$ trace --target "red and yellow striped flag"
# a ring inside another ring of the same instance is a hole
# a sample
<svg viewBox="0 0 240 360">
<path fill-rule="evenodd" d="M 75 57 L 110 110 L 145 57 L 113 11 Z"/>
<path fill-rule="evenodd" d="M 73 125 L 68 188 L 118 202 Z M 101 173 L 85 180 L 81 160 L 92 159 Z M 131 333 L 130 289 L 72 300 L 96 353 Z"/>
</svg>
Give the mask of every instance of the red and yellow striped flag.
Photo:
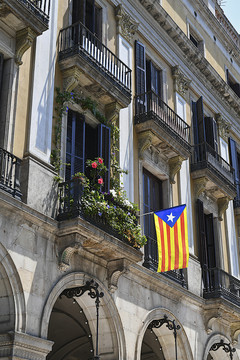
<svg viewBox="0 0 240 360">
<path fill-rule="evenodd" d="M 156 230 L 158 247 L 158 272 L 163 272 L 171 270 L 178 269 L 186 268 L 188 265 L 189 253 L 188 242 L 187 219 L 186 205 L 181 205 L 179 206 L 159 211 L 154 213 L 154 218 Z"/>
</svg>

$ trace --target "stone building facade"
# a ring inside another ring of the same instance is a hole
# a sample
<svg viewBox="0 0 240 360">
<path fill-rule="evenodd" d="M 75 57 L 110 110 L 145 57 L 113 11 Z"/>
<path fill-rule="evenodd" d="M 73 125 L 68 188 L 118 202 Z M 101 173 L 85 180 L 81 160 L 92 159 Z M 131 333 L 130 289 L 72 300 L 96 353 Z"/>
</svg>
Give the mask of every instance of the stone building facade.
<svg viewBox="0 0 240 360">
<path fill-rule="evenodd" d="M 217 0 L 0 0 L 0 239 L 0 359 L 59 360 L 92 359 L 113 360 L 176 359 L 193 360 L 239 359 L 240 307 L 239 247 L 240 182 L 239 178 L 240 140 L 240 37 L 225 15 Z M 139 205 L 139 224 L 148 241 L 142 248 L 128 242 L 103 220 L 101 211 L 91 216 L 90 205 L 83 213 L 82 176 L 76 173 L 88 172 L 85 161 L 102 157 L 108 169 L 104 177 L 105 196 L 119 197 L 111 186 L 116 177 L 110 168 L 114 158 L 124 171 L 120 176 L 126 195 L 118 211 L 128 216 L 123 222 L 127 227 L 131 214 L 129 200 Z M 149 212 L 186 203 L 188 212 L 189 264 L 187 269 L 157 273 L 158 252 L 152 216 Z M 120 153 L 113 152 L 113 131 L 119 130 L 119 136 L 114 145 Z"/>
</svg>

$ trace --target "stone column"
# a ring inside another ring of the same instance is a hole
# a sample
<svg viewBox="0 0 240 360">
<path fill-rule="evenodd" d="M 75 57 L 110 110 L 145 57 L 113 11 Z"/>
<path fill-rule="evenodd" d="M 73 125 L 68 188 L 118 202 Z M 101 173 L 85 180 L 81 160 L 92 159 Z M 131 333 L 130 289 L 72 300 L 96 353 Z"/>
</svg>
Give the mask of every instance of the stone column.
<svg viewBox="0 0 240 360">
<path fill-rule="evenodd" d="M 120 110 L 119 117 L 120 141 L 120 164 L 121 168 L 128 171 L 127 175 L 124 174 L 122 179 L 125 191 L 130 201 L 134 201 L 134 171 L 133 148 L 133 124 L 132 101 L 127 108 Z M 116 9 L 117 31 L 118 57 L 132 70 L 133 51 L 131 42 L 132 38 L 138 27 L 138 22 L 137 24 L 126 11 L 122 5 L 118 5 Z"/>
</svg>

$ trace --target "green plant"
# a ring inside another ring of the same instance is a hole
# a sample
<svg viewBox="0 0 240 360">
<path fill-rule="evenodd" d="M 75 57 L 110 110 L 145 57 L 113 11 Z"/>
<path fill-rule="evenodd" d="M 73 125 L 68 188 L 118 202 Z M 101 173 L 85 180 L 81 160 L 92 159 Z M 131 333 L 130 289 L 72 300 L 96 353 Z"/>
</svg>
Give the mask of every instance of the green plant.
<svg viewBox="0 0 240 360">
<path fill-rule="evenodd" d="M 58 175 L 55 177 L 58 182 L 61 182 L 60 171 L 63 165 L 67 165 L 61 162 L 61 138 L 62 120 L 63 116 L 68 110 L 68 105 L 72 103 L 79 104 L 83 110 L 90 110 L 98 120 L 98 121 L 111 128 L 111 137 L 110 190 L 108 194 L 102 192 L 102 188 L 104 175 L 107 170 L 101 158 L 97 158 L 94 160 L 87 160 L 86 164 L 88 176 L 82 173 L 76 173 L 72 179 L 79 179 L 79 182 L 83 189 L 81 197 L 81 207 L 84 214 L 88 216 L 103 220 L 109 226 L 134 247 L 139 248 L 146 243 L 146 237 L 141 235 L 141 228 L 137 220 L 137 213 L 138 209 L 136 205 L 128 201 L 126 195 L 121 186 L 121 174 L 128 172 L 122 170 L 119 166 L 118 158 L 119 130 L 115 124 L 107 120 L 105 116 L 98 110 L 97 103 L 90 98 L 71 92 L 61 91 L 58 87 L 56 90 L 55 124 L 54 147 L 51 156 L 53 165 Z M 71 197 L 69 201 L 70 206 L 74 206 L 74 201 Z"/>
</svg>

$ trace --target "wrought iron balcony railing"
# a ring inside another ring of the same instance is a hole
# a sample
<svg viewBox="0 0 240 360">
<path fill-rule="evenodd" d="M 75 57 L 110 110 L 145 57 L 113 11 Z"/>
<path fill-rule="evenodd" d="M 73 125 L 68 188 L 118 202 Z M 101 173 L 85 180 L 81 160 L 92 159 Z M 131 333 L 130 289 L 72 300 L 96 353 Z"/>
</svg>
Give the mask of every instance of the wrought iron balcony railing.
<svg viewBox="0 0 240 360">
<path fill-rule="evenodd" d="M 19 1 L 29 9 L 32 13 L 39 18 L 47 25 L 49 21 L 49 17 L 50 11 L 51 0 L 17 0 Z"/>
<path fill-rule="evenodd" d="M 234 181 L 234 170 L 230 164 L 226 161 L 206 142 L 192 146 L 191 163 L 191 170 L 193 171 L 206 168 L 212 169 L 216 173 L 218 177 L 225 181 L 227 180 L 233 188 L 235 188 Z"/>
<path fill-rule="evenodd" d="M 112 228 L 111 223 L 100 211 L 97 213 L 86 214 L 82 205 L 83 187 L 82 183 L 80 178 L 75 178 L 59 184 L 58 192 L 59 198 L 59 206 L 57 218 L 59 220 L 66 220 L 74 218 L 79 216 L 85 220 L 91 223 L 102 230 L 124 242 L 126 242 L 134 247 L 136 247 L 128 236 L 128 240 L 122 235 L 113 227 Z M 128 207 L 118 203 L 112 196 L 111 194 L 105 194 L 104 199 L 118 211 L 119 209 L 119 218 L 122 223 L 126 222 L 126 218 L 121 217 L 120 213 L 125 212 L 125 214 L 132 215 L 136 218 L 135 210 L 129 210 Z M 136 227 L 138 225 L 137 221 L 133 220 Z M 129 223 L 129 215 L 127 218 Z"/>
<path fill-rule="evenodd" d="M 204 298 L 208 299 L 213 298 L 223 298 L 230 301 L 236 305 L 240 306 L 240 281 L 236 278 L 227 273 L 223 270 L 218 268 L 212 268 L 210 269 L 203 269 L 203 274 L 204 290 L 203 294 Z"/>
<path fill-rule="evenodd" d="M 144 248 L 144 261 L 143 265 L 147 268 L 156 272 L 158 268 L 158 251 L 157 242 L 156 238 L 151 237 L 146 235 L 147 239 L 147 243 Z M 161 273 L 160 274 L 174 281 L 186 289 L 188 286 L 184 275 L 184 271 L 181 269 L 177 270 L 173 270 Z"/>
<path fill-rule="evenodd" d="M 0 189 L 4 190 L 10 194 L 14 197 L 19 199 L 20 201 L 22 195 L 20 189 L 20 168 L 21 160 L 12 154 L 7 151 L 0 148 Z"/>
<path fill-rule="evenodd" d="M 80 22 L 79 22 L 60 30 L 59 53 L 59 60 L 78 54 L 82 56 L 100 71 L 118 86 L 129 94 L 131 94 L 131 69 L 127 66 L 113 53 L 90 31 Z"/>
<path fill-rule="evenodd" d="M 188 145 L 189 145 L 190 133 L 190 129 L 189 125 L 170 108 L 161 98 L 152 91 L 151 91 L 135 96 L 135 124 L 139 124 L 149 120 L 154 119 L 158 123 L 160 127 L 169 132 L 170 131 L 172 136 L 178 140 Z"/>
</svg>

